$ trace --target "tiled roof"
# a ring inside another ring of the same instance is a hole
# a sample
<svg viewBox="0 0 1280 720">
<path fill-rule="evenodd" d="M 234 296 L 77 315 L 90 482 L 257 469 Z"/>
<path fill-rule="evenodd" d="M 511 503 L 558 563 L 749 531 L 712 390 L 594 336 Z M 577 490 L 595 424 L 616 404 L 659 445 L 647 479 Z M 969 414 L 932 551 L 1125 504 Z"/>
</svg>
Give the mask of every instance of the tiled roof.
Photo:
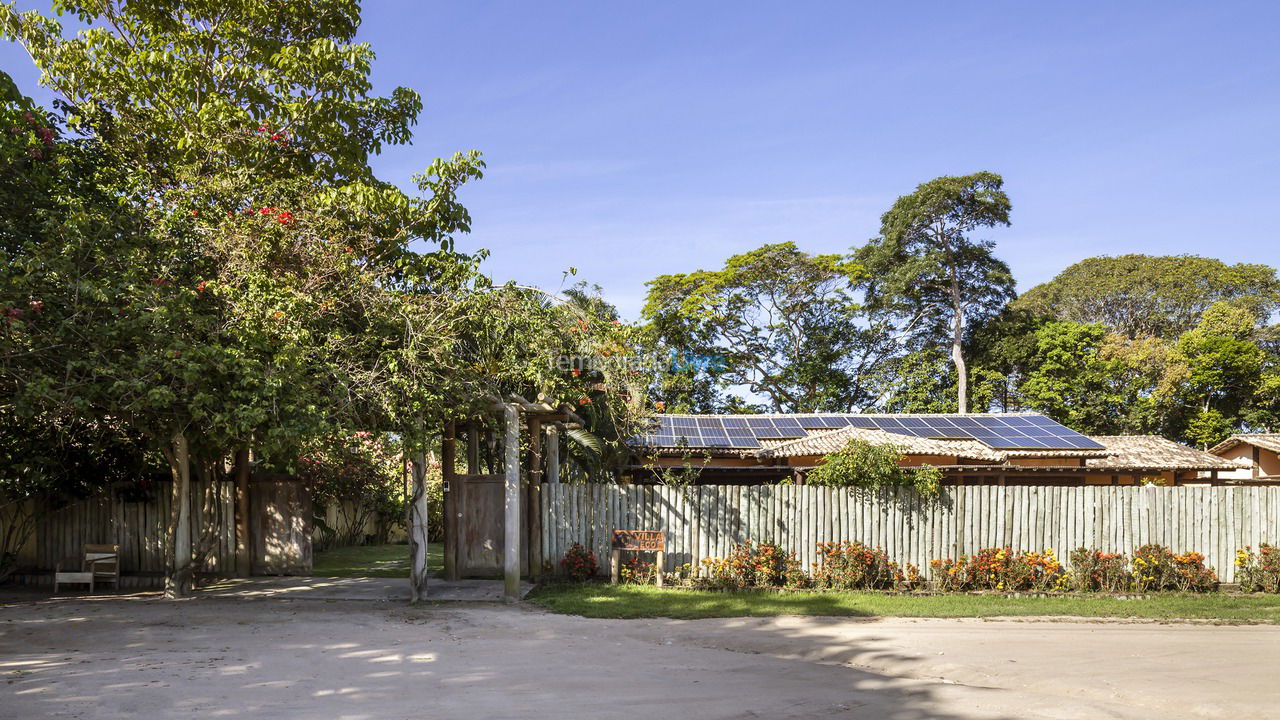
<svg viewBox="0 0 1280 720">
<path fill-rule="evenodd" d="M 1231 461 L 1167 439 L 1159 436 L 1145 435 L 1127 436 L 1090 436 L 1108 449 L 1106 457 L 1087 459 L 1087 467 L 1102 469 L 1124 469 L 1128 468 L 1182 470 L 1224 470 L 1237 469 L 1238 465 Z"/>
<path fill-rule="evenodd" d="M 1248 444 L 1260 448 L 1280 453 L 1280 433 L 1257 433 L 1253 434 L 1235 434 L 1207 451 L 1213 455 L 1222 452 L 1241 444 Z"/>
</svg>

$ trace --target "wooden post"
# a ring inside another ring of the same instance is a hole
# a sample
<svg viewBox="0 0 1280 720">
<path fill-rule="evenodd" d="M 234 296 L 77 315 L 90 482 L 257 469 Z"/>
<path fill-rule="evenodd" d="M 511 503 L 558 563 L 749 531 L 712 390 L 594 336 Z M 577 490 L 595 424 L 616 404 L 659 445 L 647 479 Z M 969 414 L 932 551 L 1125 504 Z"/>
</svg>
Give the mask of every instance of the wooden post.
<svg viewBox="0 0 1280 720">
<path fill-rule="evenodd" d="M 530 417 L 528 424 L 530 448 L 528 471 L 528 486 L 526 494 L 526 532 L 523 536 L 525 541 L 527 561 L 527 575 L 535 578 L 541 575 L 542 556 L 541 549 L 541 486 L 543 478 L 542 461 L 542 429 L 540 421 L 536 417 Z"/>
<path fill-rule="evenodd" d="M 427 596 L 428 559 L 428 542 L 427 465 L 425 452 L 419 449 L 413 455 L 411 509 L 411 518 L 409 530 L 411 561 L 411 602 L 418 602 Z"/>
<path fill-rule="evenodd" d="M 459 561 L 462 509 L 460 500 L 463 491 L 456 479 L 456 425 L 452 420 L 444 425 L 441 444 L 442 481 L 444 485 L 443 529 L 444 541 L 443 555 L 444 559 L 444 576 L 446 580 L 458 580 L 460 572 Z"/>
<path fill-rule="evenodd" d="M 250 448 L 246 445 L 237 450 L 235 458 L 235 504 L 234 508 L 235 522 L 235 571 L 237 576 L 247 577 L 251 574 L 252 557 L 250 533 L 252 525 L 250 518 L 249 480 L 250 476 Z"/>
<path fill-rule="evenodd" d="M 663 587 L 664 581 L 665 551 L 658 551 L 656 554 L 656 585 L 659 587 Z"/>
<path fill-rule="evenodd" d="M 480 464 L 480 428 L 478 423 L 474 422 L 469 422 L 466 427 L 467 439 L 467 453 L 466 457 L 467 473 L 472 475 L 481 473 Z"/>
<path fill-rule="evenodd" d="M 610 564 L 610 580 L 612 584 L 617 584 L 620 578 L 621 550 L 617 548 L 611 549 Z"/>
<path fill-rule="evenodd" d="M 504 450 L 505 465 L 504 520 L 504 552 L 503 556 L 504 576 L 504 599 L 508 602 L 519 601 L 520 570 L 520 547 L 521 529 L 520 506 L 519 437 L 520 433 L 519 408 L 515 403 L 504 404 L 505 435 Z"/>
<path fill-rule="evenodd" d="M 546 476 L 549 483 L 556 484 L 560 482 L 560 444 L 557 426 L 553 424 L 546 427 Z"/>
</svg>

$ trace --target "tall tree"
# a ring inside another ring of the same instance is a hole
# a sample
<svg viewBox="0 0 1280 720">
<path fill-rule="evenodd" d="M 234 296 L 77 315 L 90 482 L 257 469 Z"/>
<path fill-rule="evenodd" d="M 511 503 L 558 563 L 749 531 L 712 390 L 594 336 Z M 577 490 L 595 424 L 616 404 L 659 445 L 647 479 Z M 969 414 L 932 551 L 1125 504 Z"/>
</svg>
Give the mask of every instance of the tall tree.
<svg viewBox="0 0 1280 720">
<path fill-rule="evenodd" d="M 866 268 L 866 299 L 872 310 L 896 317 L 902 329 L 916 337 L 922 347 L 949 337 L 950 355 L 957 374 L 957 411 L 969 411 L 969 380 L 964 350 L 966 323 L 985 319 L 998 313 L 1014 295 L 1014 281 L 1007 265 L 992 254 L 994 243 L 969 237 L 977 229 L 1008 225 L 1011 206 L 1000 176 L 988 171 L 960 177 L 941 177 L 919 185 L 913 193 L 899 198 L 883 216 L 880 236 L 854 252 L 854 259 Z"/>
<path fill-rule="evenodd" d="M 458 186 L 481 173 L 475 154 L 437 162 L 418 179 L 421 197 L 412 197 L 372 175 L 367 158 L 386 144 L 406 142 L 421 105 L 416 94 L 400 87 L 384 98 L 370 96 L 371 48 L 353 41 L 360 19 L 356 1 L 334 0 L 283 6 L 240 0 L 216 3 L 168 0 L 148 4 L 68 0 L 56 4 L 91 27 L 70 38 L 54 20 L 0 6 L 0 30 L 24 45 L 69 113 L 69 126 L 102 168 L 85 180 L 94 194 L 111 200 L 92 209 L 46 214 L 39 232 L 21 236 L 4 267 L 4 293 L 40 304 L 40 322 L 23 323 L 3 373 L 19 410 L 114 418 L 151 437 L 170 462 L 175 497 L 167 591 L 174 596 L 189 589 L 195 565 L 185 517 L 190 474 L 217 474 L 227 453 L 250 439 L 265 452 L 287 452 L 309 438 L 346 427 L 395 429 L 412 442 L 424 432 L 423 414 L 440 415 L 443 398 L 466 376 L 450 355 L 459 300 L 474 278 L 474 262 L 453 252 L 451 236 L 468 228 L 470 218 L 455 198 Z M 409 243 L 424 240 L 429 251 L 414 252 Z"/>
<path fill-rule="evenodd" d="M 809 255 L 788 242 L 768 245 L 728 259 L 722 269 L 661 276 L 650 282 L 644 316 L 657 338 L 692 362 L 705 363 L 708 371 L 722 386 L 740 386 L 766 399 L 773 410 L 793 412 L 844 411 L 865 406 L 874 400 L 870 386 L 871 371 L 889 352 L 878 327 L 866 325 L 855 293 L 866 275 L 861 266 L 840 255 Z"/>
<path fill-rule="evenodd" d="M 1172 256 L 1127 255 L 1088 258 L 1072 265 L 1048 282 L 1031 288 L 1012 305 L 1033 314 L 1081 323 L 1100 323 L 1131 337 L 1152 336 L 1172 341 L 1194 328 L 1205 311 L 1216 302 L 1229 301 L 1248 308 L 1264 320 L 1280 306 L 1280 282 L 1274 268 L 1261 264 L 1229 264 L 1217 259 L 1190 255 Z"/>
</svg>

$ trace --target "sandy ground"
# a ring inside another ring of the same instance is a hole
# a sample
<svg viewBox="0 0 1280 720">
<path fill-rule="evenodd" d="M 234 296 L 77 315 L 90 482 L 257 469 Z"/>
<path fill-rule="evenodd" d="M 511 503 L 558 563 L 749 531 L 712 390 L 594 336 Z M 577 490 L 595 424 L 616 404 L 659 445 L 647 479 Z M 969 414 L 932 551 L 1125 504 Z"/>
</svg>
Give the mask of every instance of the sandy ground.
<svg viewBox="0 0 1280 720">
<path fill-rule="evenodd" d="M 1280 700 L 1280 627 L 1014 621 L 804 618 L 610 621 L 551 615 L 526 606 L 457 603 L 418 607 L 363 601 L 205 599 L 168 603 L 150 598 L 68 599 L 0 598 L 0 718 L 72 717 L 354 718 L 582 718 L 1100 718 L 1273 717 Z"/>
</svg>

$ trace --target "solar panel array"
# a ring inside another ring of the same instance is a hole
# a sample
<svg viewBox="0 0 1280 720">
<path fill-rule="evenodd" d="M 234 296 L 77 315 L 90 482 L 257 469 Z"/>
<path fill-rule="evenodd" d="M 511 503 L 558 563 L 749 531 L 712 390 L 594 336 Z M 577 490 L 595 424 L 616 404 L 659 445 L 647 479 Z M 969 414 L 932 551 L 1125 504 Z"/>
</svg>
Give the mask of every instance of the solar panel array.
<svg viewBox="0 0 1280 720">
<path fill-rule="evenodd" d="M 1104 446 L 1044 416 L 1035 414 L 1001 415 L 904 415 L 813 414 L 809 415 L 725 416 L 658 416 L 651 433 L 640 438 L 643 444 L 658 447 L 720 448 L 748 449 L 761 447 L 760 439 L 793 439 L 807 436 L 810 431 L 832 430 L 850 426 L 881 430 L 886 432 L 934 439 L 975 440 L 994 449 L 1005 450 L 1103 450 Z"/>
</svg>

